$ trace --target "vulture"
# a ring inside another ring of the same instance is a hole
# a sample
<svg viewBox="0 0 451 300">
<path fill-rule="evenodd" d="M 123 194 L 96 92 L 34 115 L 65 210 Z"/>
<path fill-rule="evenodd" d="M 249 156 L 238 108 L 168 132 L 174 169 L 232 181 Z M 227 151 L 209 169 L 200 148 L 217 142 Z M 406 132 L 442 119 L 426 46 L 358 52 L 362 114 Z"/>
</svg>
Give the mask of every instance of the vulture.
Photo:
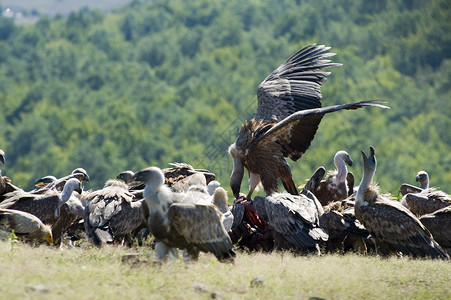
<svg viewBox="0 0 451 300">
<path fill-rule="evenodd" d="M 442 191 L 435 188 L 429 188 L 417 193 L 409 193 L 403 196 L 401 203 L 409 209 L 413 213 L 418 217 L 427 214 L 435 212 L 435 211 L 451 205 L 451 195 L 447 194 Z"/>
<path fill-rule="evenodd" d="M 207 170 L 203 169 L 195 169 L 191 165 L 184 163 L 169 163 L 173 166 L 162 170 L 165 176 L 165 183 L 171 187 L 175 182 L 179 181 L 184 178 L 188 177 L 197 173 L 200 173 L 204 175 L 207 184 L 216 178 L 215 174 L 214 174 Z"/>
<path fill-rule="evenodd" d="M 157 243 L 155 247 L 157 260 L 163 260 L 171 250 L 176 248 L 183 249 L 190 259 L 197 260 L 200 251 L 212 253 L 220 262 L 233 261 L 235 256 L 230 239 L 221 221 L 221 213 L 215 205 L 211 204 L 196 204 L 188 199 L 184 199 L 180 203 L 172 190 L 165 183 L 165 176 L 162 170 L 157 167 L 148 167 L 134 174 L 134 180 L 144 182 L 146 185 L 143 194 L 148 209 L 146 222 Z"/>
<path fill-rule="evenodd" d="M 138 231 L 144 227 L 144 221 L 142 209 L 143 199 L 137 199 L 129 192 L 128 187 L 125 183 L 117 180 L 108 180 L 104 185 L 103 189 L 88 193 L 83 196 L 86 206 L 84 212 L 84 221 L 86 236 L 97 246 L 106 243 L 110 243 L 114 241 L 120 241 L 129 234 Z"/>
<path fill-rule="evenodd" d="M 12 184 L 10 178 L 3 176 L 1 170 L 0 171 L 0 204 L 4 199 L 5 201 L 5 194 L 16 191 L 22 191 L 22 189 Z M 6 160 L 4 151 L 0 148 L 0 161 L 3 165 L 4 164 Z"/>
<path fill-rule="evenodd" d="M 329 171 L 325 180 L 321 181 L 319 185 L 316 190 L 312 191 L 322 205 L 324 206 L 332 202 L 344 200 L 348 197 L 349 191 L 347 180 L 348 176 L 348 171 L 346 165 L 352 166 L 352 161 L 349 155 L 346 151 L 341 150 L 336 153 L 334 157 L 334 164 L 337 169 L 333 171 Z"/>
<path fill-rule="evenodd" d="M 214 191 L 212 197 L 212 204 L 214 204 L 218 209 L 221 213 L 221 220 L 226 232 L 230 231 L 233 225 L 234 219 L 234 217 L 228 205 L 228 198 L 227 193 L 225 189 L 221 187 L 217 187 Z"/>
<path fill-rule="evenodd" d="M 0 239 L 6 239 L 11 237 L 12 231 L 20 239 L 35 241 L 39 241 L 44 240 L 51 244 L 53 243 L 52 233 L 50 227 L 44 224 L 40 219 L 33 215 L 29 213 L 17 210 L 9 209 L 0 209 Z"/>
<path fill-rule="evenodd" d="M 364 170 L 362 179 L 356 196 L 355 205 L 355 214 L 358 219 L 375 239 L 377 247 L 381 254 L 387 255 L 400 252 L 405 255 L 410 255 L 414 257 L 426 257 L 448 259 L 449 257 L 434 239 L 428 229 L 418 220 L 416 216 L 399 202 L 390 199 L 380 194 L 377 187 L 371 183 L 376 170 L 376 160 L 374 147 L 370 147 L 370 153 L 368 157 L 362 150 Z"/>
<path fill-rule="evenodd" d="M 56 221 L 52 226 L 52 233 L 54 240 L 54 246 L 60 246 L 62 242 L 64 235 L 70 227 L 79 222 L 83 220 L 85 208 L 81 201 L 82 196 L 74 191 L 68 201 L 61 206 L 60 210 L 60 214 Z"/>
<path fill-rule="evenodd" d="M 281 178 L 284 188 L 293 195 L 299 194 L 293 181 L 290 166 L 284 158 L 288 157 L 296 162 L 310 146 L 322 118 L 325 114 L 345 109 L 345 110 L 356 109 L 368 106 L 388 107 L 377 101 L 365 101 L 354 103 L 322 107 L 320 87 L 330 73 L 321 69 L 342 65 L 337 63 L 331 63 L 327 58 L 336 54 L 327 52 L 330 48 L 323 45 L 311 44 L 299 50 L 275 70 L 259 85 L 257 93 L 258 102 L 257 111 L 255 117 L 241 126 L 235 141 L 229 148 L 229 153 L 233 160 L 233 169 L 230 179 L 230 185 L 235 198 L 239 198 L 240 189 L 245 167 L 248 171 L 250 188 L 246 199 L 251 200 L 251 195 L 258 184 L 262 184 L 266 195 L 270 195 L 278 190 L 278 183 L 277 178 Z"/>
<path fill-rule="evenodd" d="M 420 183 L 420 187 L 405 183 L 401 185 L 400 191 L 403 196 L 407 194 L 408 193 L 417 193 L 421 192 L 421 191 L 429 188 L 429 176 L 427 172 L 423 171 L 419 171 L 416 176 L 416 181 Z"/>
<path fill-rule="evenodd" d="M 53 183 L 58 180 L 55 176 L 51 175 L 46 175 L 48 176 L 45 176 L 36 180 L 35 181 L 34 183 L 36 187 L 41 188 L 45 187 Z"/>
<path fill-rule="evenodd" d="M 165 176 L 165 182 L 173 191 L 178 192 L 186 192 L 191 185 L 197 185 L 195 184 L 206 185 L 215 179 L 215 175 L 209 171 L 204 169 L 195 169 L 191 165 L 184 163 L 169 163 L 173 166 L 162 170 Z M 130 190 L 135 191 L 143 190 L 146 184 L 134 181 L 134 171 L 128 170 L 117 174 L 116 178 L 124 181 L 130 188 Z"/>
<path fill-rule="evenodd" d="M 292 250 L 302 253 L 313 253 L 320 254 L 319 244 L 328 240 L 328 234 L 319 226 L 319 218 L 318 207 L 313 200 L 304 194 L 298 195 L 293 195 L 286 193 L 274 193 L 270 196 L 262 197 L 257 196 L 253 199 L 252 203 L 258 216 L 264 221 L 273 229 L 275 246 L 279 250 Z"/>
<path fill-rule="evenodd" d="M 0 203 L 0 208 L 14 209 L 30 213 L 38 217 L 43 223 L 52 225 L 55 223 L 59 216 L 61 206 L 69 200 L 74 191 L 81 193 L 81 184 L 79 180 L 75 178 L 70 178 L 65 184 L 62 192 L 61 193 L 55 190 L 49 189 L 45 192 L 41 194 L 35 194 L 27 192 L 21 190 L 6 194 L 6 200 Z"/>
<path fill-rule="evenodd" d="M 81 168 L 75 168 L 77 169 L 73 170 L 71 174 L 55 180 L 55 181 L 51 182 L 51 180 L 52 176 L 46 176 L 42 178 L 37 180 L 39 185 L 39 182 L 45 181 L 49 182 L 42 188 L 37 190 L 36 193 L 39 193 L 44 192 L 48 189 L 54 189 L 58 191 L 62 191 L 67 181 L 73 178 L 77 179 L 80 183 L 84 181 L 89 182 L 90 178 L 85 169 Z M 36 180 L 35 183 L 36 185 Z"/>
<path fill-rule="evenodd" d="M 354 208 L 355 204 L 353 195 L 344 200 L 333 202 L 328 205 L 324 208 L 325 212 L 320 217 L 320 226 L 328 233 L 329 238 L 326 244 L 327 251 L 331 253 L 352 250 L 362 254 L 367 253 L 367 242 L 370 236 L 369 232 L 364 227 L 356 218 Z"/>
<path fill-rule="evenodd" d="M 437 243 L 448 251 L 448 253 L 451 253 L 451 206 L 447 206 L 432 213 L 424 215 L 420 218 L 421 223 L 430 231 Z"/>
<path fill-rule="evenodd" d="M 6 190 L 6 181 L 3 177 L 0 169 L 0 194 L 3 194 L 4 190 Z M 0 151 L 0 161 L 3 165 L 5 162 L 5 154 L 3 150 L 1 148 Z"/>
</svg>

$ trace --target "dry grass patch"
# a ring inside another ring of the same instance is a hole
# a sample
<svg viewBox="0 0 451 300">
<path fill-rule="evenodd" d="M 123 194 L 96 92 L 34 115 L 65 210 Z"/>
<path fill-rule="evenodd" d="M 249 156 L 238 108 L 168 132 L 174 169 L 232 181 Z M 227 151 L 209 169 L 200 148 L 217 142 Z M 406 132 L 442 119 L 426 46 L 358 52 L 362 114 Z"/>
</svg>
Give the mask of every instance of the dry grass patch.
<svg viewBox="0 0 451 300">
<path fill-rule="evenodd" d="M 197 263 L 185 263 L 179 259 L 161 265 L 153 262 L 153 252 L 146 247 L 131 248 L 115 246 L 105 246 L 99 249 L 84 245 L 79 248 L 61 250 L 44 246 L 32 247 L 20 243 L 0 242 L 0 299 L 21 299 L 25 298 L 42 299 L 120 299 L 205 299 L 209 298 L 230 299 L 305 299 L 312 297 L 335 299 L 428 298 L 447 299 L 451 293 L 450 282 L 451 266 L 450 261 L 399 259 L 384 259 L 369 256 L 365 257 L 356 255 L 294 256 L 289 253 L 258 254 L 238 253 L 235 264 L 221 264 L 213 256 L 203 254 Z M 136 259 L 132 258 L 129 263 L 122 262 L 122 257 L 128 253 L 138 253 Z M 262 283 L 251 286 L 251 280 L 260 274 L 264 277 Z"/>
</svg>

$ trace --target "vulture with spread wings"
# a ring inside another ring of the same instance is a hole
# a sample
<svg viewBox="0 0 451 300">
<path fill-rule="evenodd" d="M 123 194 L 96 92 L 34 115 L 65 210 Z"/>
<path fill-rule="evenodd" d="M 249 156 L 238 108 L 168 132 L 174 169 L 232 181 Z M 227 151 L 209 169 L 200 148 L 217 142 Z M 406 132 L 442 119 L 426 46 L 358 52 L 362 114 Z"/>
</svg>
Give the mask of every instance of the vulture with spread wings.
<svg viewBox="0 0 451 300">
<path fill-rule="evenodd" d="M 388 107 L 377 101 L 364 101 L 355 103 L 321 107 L 321 97 L 320 87 L 330 73 L 319 70 L 342 65 L 337 63 L 331 63 L 327 58 L 336 54 L 327 52 L 330 48 L 323 45 L 312 44 L 305 47 L 298 51 L 269 75 L 258 87 L 258 105 L 255 117 L 241 126 L 236 140 L 229 148 L 229 152 L 233 159 L 233 170 L 230 180 L 230 184 L 235 198 L 239 197 L 241 183 L 244 173 L 244 168 L 248 169 L 250 177 L 250 189 L 247 199 L 251 199 L 252 192 L 261 181 L 267 196 L 278 190 L 277 178 L 281 179 L 286 190 L 293 195 L 298 193 L 292 178 L 290 167 L 284 158 L 289 157 L 296 162 L 305 152 L 309 148 L 323 116 L 328 113 L 344 109 L 356 109 L 366 106 Z"/>
</svg>

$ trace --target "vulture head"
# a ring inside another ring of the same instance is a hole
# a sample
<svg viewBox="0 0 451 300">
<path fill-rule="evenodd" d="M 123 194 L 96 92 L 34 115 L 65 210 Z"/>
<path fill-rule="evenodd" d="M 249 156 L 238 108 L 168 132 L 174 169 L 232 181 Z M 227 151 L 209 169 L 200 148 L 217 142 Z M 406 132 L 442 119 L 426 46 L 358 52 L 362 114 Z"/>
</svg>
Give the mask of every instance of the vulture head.
<svg viewBox="0 0 451 300">
<path fill-rule="evenodd" d="M 345 163 L 350 166 L 352 166 L 353 162 L 349 154 L 345 151 L 341 150 L 336 153 L 334 157 L 334 161 L 337 166 L 337 164 L 339 161 L 343 161 Z"/>
<path fill-rule="evenodd" d="M 49 244 L 53 244 L 53 239 L 52 232 L 50 226 L 44 225 L 40 219 L 30 213 L 17 210 L 9 209 L 0 209 L 0 235 L 13 231 L 19 237 L 28 240 L 46 240 Z"/>
<path fill-rule="evenodd" d="M 128 184 L 134 181 L 134 172 L 130 170 L 126 170 L 128 171 L 124 171 L 117 174 L 116 178 L 120 180 L 122 180 L 127 184 Z"/>
<path fill-rule="evenodd" d="M 213 196 L 213 195 L 216 190 L 216 189 L 220 187 L 220 183 L 218 181 L 214 180 L 210 182 L 209 182 L 207 186 L 208 193 L 212 196 Z"/>
<path fill-rule="evenodd" d="M 422 189 L 427 189 L 429 185 L 429 180 L 428 173 L 424 171 L 419 171 L 416 176 L 416 181 L 420 183 L 421 190 Z"/>
<path fill-rule="evenodd" d="M 63 190 L 61 194 L 61 201 L 59 202 L 57 207 L 55 211 L 55 217 L 59 218 L 59 214 L 61 206 L 69 200 L 72 194 L 72 192 L 76 191 L 80 194 L 82 193 L 81 182 L 76 178 L 72 178 L 68 180 L 67 180 L 64 186 Z"/>
<path fill-rule="evenodd" d="M 364 171 L 369 173 L 371 172 L 373 173 L 373 175 L 376 170 L 376 162 L 375 151 L 374 147 L 370 146 L 370 153 L 368 157 L 366 155 L 364 151 L 361 151 L 363 157 Z"/>
<path fill-rule="evenodd" d="M 56 181 L 57 179 L 56 177 L 52 175 L 48 175 L 38 179 L 34 181 L 35 186 L 40 188 L 48 185 Z"/>
<path fill-rule="evenodd" d="M 165 178 L 164 174 L 160 168 L 156 167 L 149 167 L 135 173 L 133 177 L 134 181 L 139 181 L 155 187 L 158 187 L 165 184 Z"/>
<path fill-rule="evenodd" d="M 80 181 L 84 181 L 89 182 L 90 180 L 90 178 L 88 174 L 85 169 L 81 168 L 76 168 L 71 174 Z"/>
</svg>

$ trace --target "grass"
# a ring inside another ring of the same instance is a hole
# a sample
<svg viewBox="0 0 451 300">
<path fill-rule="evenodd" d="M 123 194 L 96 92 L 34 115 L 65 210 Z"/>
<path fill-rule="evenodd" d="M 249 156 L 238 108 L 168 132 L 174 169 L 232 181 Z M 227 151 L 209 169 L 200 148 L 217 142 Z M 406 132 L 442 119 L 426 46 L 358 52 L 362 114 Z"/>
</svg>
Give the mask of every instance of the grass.
<svg viewBox="0 0 451 300">
<path fill-rule="evenodd" d="M 221 264 L 211 255 L 203 253 L 197 263 L 184 263 L 180 258 L 161 265 L 153 262 L 153 251 L 146 247 L 138 247 L 132 248 L 108 245 L 98 249 L 85 244 L 75 248 L 58 249 L 45 246 L 34 247 L 21 243 L 6 241 L 0 243 L 0 299 L 120 299 L 207 299 L 211 298 L 226 299 L 307 299 L 313 297 L 332 299 L 449 299 L 451 292 L 451 265 L 450 261 L 401 259 L 394 258 L 384 259 L 374 256 L 360 256 L 355 254 L 314 256 L 295 256 L 289 253 L 253 254 L 238 252 L 235 264 Z M 126 253 L 137 253 L 136 262 L 123 262 L 122 258 Z M 251 280 L 259 275 L 263 275 L 263 282 L 255 286 L 251 286 Z"/>
</svg>

